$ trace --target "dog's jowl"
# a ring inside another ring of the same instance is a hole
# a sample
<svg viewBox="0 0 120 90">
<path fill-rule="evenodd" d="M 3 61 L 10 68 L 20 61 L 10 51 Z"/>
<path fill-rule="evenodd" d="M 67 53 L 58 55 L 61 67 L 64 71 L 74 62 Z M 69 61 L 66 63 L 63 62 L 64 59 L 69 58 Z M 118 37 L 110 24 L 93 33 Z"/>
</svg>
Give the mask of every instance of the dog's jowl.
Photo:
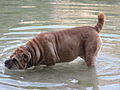
<svg viewBox="0 0 120 90">
<path fill-rule="evenodd" d="M 104 14 L 102 13 L 101 12 L 98 16 L 98 23 L 94 26 L 85 26 L 79 27 L 63 30 L 58 31 L 54 32 L 48 32 L 39 34 L 32 39 L 25 43 L 24 45 L 20 46 L 14 50 L 13 54 L 9 57 L 9 59 L 5 61 L 5 66 L 9 69 L 26 69 L 32 66 L 42 65 L 51 66 L 57 64 L 55 63 L 67 62 L 71 61 L 78 57 L 79 56 L 83 59 L 85 60 L 87 66 L 89 67 L 93 65 L 96 59 L 98 52 L 100 49 L 102 43 L 99 34 L 100 32 L 104 23 Z"/>
</svg>

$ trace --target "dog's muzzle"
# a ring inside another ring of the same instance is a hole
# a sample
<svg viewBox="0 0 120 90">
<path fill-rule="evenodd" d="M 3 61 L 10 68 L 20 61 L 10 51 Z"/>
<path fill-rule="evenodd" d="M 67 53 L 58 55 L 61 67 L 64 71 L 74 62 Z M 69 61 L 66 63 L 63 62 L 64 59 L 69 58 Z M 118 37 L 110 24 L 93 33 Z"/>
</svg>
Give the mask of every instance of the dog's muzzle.
<svg viewBox="0 0 120 90">
<path fill-rule="evenodd" d="M 10 60 L 6 60 L 5 63 L 5 67 L 8 67 L 6 68 L 11 69 L 12 66 L 9 64 L 13 62 Z"/>
</svg>

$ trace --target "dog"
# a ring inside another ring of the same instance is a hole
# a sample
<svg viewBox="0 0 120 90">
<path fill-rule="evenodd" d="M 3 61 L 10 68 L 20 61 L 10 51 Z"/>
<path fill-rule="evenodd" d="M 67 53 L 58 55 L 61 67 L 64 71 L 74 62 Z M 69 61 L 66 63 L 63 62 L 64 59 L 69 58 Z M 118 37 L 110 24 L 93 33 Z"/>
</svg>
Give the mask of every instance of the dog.
<svg viewBox="0 0 120 90">
<path fill-rule="evenodd" d="M 93 26 L 87 26 L 77 27 L 69 29 L 62 30 L 53 32 L 47 32 L 41 33 L 36 36 L 32 39 L 27 42 L 23 45 L 22 45 L 15 49 L 13 53 L 9 58 L 9 59 L 5 61 L 5 67 L 12 70 L 21 69 L 26 69 L 33 66 L 43 65 L 50 66 L 57 64 L 55 63 L 69 62 L 73 60 L 79 56 L 83 59 L 85 60 L 87 66 L 90 67 L 95 65 L 95 61 L 99 50 L 100 50 L 102 43 L 99 34 L 103 26 L 104 22 L 104 17 L 105 17 L 103 13 L 99 13 L 101 14 L 98 14 L 98 21 L 96 25 L 92 27 Z"/>
</svg>

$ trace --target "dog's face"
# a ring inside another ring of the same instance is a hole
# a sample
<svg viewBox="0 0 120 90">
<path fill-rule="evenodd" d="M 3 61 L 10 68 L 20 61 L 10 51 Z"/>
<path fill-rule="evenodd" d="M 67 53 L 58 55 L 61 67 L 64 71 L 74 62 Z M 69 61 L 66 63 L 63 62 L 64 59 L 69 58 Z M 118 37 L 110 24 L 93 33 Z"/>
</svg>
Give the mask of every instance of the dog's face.
<svg viewBox="0 0 120 90">
<path fill-rule="evenodd" d="M 9 59 L 5 61 L 5 66 L 9 69 L 13 70 L 20 69 L 26 69 L 32 66 L 30 62 L 31 62 L 31 56 L 30 52 L 29 52 L 26 50 L 21 48 L 17 48 L 14 52 L 10 57 Z"/>
</svg>

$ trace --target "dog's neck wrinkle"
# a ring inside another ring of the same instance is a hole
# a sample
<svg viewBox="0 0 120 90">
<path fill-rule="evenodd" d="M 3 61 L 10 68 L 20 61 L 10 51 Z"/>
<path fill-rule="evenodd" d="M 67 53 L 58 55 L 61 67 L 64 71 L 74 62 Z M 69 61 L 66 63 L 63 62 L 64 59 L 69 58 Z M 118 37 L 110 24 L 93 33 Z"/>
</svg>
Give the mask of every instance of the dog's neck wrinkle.
<svg viewBox="0 0 120 90">
<path fill-rule="evenodd" d="M 34 67 L 33 58 L 34 57 L 30 48 L 28 45 L 24 45 L 24 46 L 28 51 L 31 55 L 31 58 L 29 62 L 27 63 L 30 64 L 32 67 L 32 63 Z"/>
<path fill-rule="evenodd" d="M 30 42 L 30 44 L 35 46 L 34 47 L 35 58 L 33 58 L 34 60 L 33 59 L 34 65 L 35 66 L 39 65 L 43 64 L 43 63 L 45 59 L 44 55 L 45 57 L 44 53 L 45 54 L 44 50 L 46 49 L 42 46 L 44 46 L 43 43 L 44 42 L 40 42 L 42 41 L 38 39 L 41 37 L 38 36 L 32 39 L 33 42 Z"/>
<path fill-rule="evenodd" d="M 41 58 L 41 55 L 45 56 L 43 54 L 43 50 L 40 49 L 44 49 L 42 47 L 41 48 L 39 48 L 39 45 L 38 44 L 40 44 L 39 40 L 36 38 L 36 40 L 35 39 L 32 39 L 33 42 L 29 41 L 27 45 L 24 46 L 29 49 L 28 49 L 31 52 L 31 56 L 32 57 L 31 59 L 30 62 L 33 66 L 39 65 L 43 63 L 43 58 Z M 38 56 L 38 51 L 41 54 Z M 33 48 L 33 46 L 36 46 L 36 48 L 35 47 Z M 33 48 L 33 50 L 31 50 Z M 35 42 L 33 43 L 33 42 Z M 33 45 L 34 44 L 34 45 Z M 30 46 L 29 45 L 30 45 Z M 34 53 L 34 54 L 33 54 Z"/>
<path fill-rule="evenodd" d="M 42 52 L 41 54 L 40 44 L 39 40 L 35 37 L 36 38 L 32 39 L 34 41 L 34 45 L 37 47 L 35 47 L 36 57 L 35 63 L 37 66 L 38 62 L 41 60 L 41 56 Z"/>
</svg>

